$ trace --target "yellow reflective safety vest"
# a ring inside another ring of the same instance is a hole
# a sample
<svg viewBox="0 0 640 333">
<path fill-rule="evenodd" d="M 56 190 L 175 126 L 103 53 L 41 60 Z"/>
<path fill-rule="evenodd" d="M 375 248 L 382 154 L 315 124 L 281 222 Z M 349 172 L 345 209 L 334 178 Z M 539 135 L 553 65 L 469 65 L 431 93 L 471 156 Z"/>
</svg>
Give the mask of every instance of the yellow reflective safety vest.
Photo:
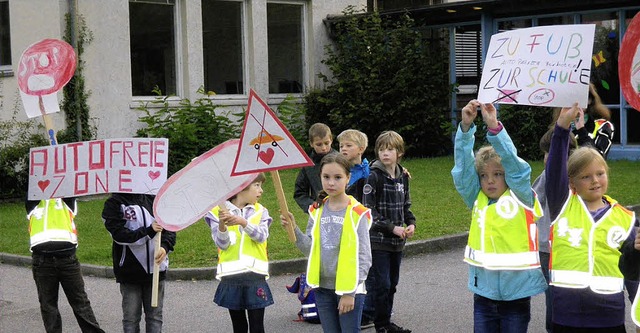
<svg viewBox="0 0 640 333">
<path fill-rule="evenodd" d="M 35 246 L 44 243 L 53 241 L 56 242 L 68 242 L 77 245 L 77 231 L 73 220 L 76 214 L 76 212 L 67 206 L 61 198 L 53 199 L 41 200 L 37 206 L 26 216 L 29 221 L 30 250 Z"/>
<path fill-rule="evenodd" d="M 489 199 L 481 190 L 474 204 L 472 218 L 467 245 L 465 251 L 464 261 L 472 265 L 492 270 L 519 270 L 534 269 L 540 267 L 540 263 L 537 245 L 538 241 L 536 220 L 542 216 L 542 210 L 536 195 L 534 199 L 534 207 L 528 207 L 518 199 L 511 190 L 507 190 L 495 203 L 489 205 Z"/>
<path fill-rule="evenodd" d="M 358 285 L 360 280 L 359 271 L 359 241 L 357 231 L 359 222 L 363 215 L 367 217 L 368 228 L 371 224 L 371 211 L 350 195 L 350 202 L 346 209 L 342 230 L 340 242 L 340 249 L 337 264 L 335 287 L 336 294 L 340 295 L 358 292 L 358 289 L 364 287 Z M 320 283 L 321 250 L 320 229 L 320 221 L 324 205 L 324 203 L 318 207 L 311 206 L 309 210 L 309 215 L 314 221 L 312 232 L 312 242 L 307 267 L 307 284 L 313 288 L 319 287 Z"/>
<path fill-rule="evenodd" d="M 267 241 L 260 243 L 255 242 L 248 236 L 246 232 L 240 232 L 240 225 L 227 226 L 228 232 L 236 235 L 230 237 L 240 241 L 232 242 L 226 250 L 218 249 L 218 262 L 216 274 L 216 279 L 220 280 L 224 276 L 234 275 L 251 271 L 263 275 L 268 279 L 269 277 L 268 268 Z M 247 220 L 247 222 L 256 226 L 260 224 L 261 219 L 264 209 L 262 205 L 256 202 L 254 212 Z M 219 219 L 219 206 L 217 206 L 210 211 L 215 217 Z"/>
<path fill-rule="evenodd" d="M 551 226 L 550 238 L 551 244 L 550 277 L 550 284 L 558 287 L 571 288 L 589 288 L 593 291 L 600 294 L 614 294 L 623 291 L 623 275 L 619 269 L 618 265 L 621 254 L 619 250 L 632 230 L 636 215 L 622 206 L 608 196 L 603 196 L 612 206 L 598 221 L 594 221 L 588 209 L 581 198 L 576 194 L 571 193 L 560 213 Z"/>
</svg>

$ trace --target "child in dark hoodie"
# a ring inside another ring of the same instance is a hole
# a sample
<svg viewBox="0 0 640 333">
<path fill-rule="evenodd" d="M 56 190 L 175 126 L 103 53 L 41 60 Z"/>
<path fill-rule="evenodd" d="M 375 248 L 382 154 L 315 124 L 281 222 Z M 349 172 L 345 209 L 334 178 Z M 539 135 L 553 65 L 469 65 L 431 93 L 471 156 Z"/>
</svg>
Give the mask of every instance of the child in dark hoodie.
<svg viewBox="0 0 640 333">
<path fill-rule="evenodd" d="M 332 147 L 333 136 L 331 130 L 326 124 L 320 123 L 315 123 L 309 129 L 309 140 L 310 144 L 313 149 L 310 156 L 315 166 L 304 167 L 300 170 L 295 183 L 294 198 L 299 207 L 307 214 L 309 207 L 315 202 L 318 194 L 322 188 L 321 182 L 319 174 L 320 170 L 320 162 L 324 156 L 330 153 L 338 153 Z"/>
</svg>

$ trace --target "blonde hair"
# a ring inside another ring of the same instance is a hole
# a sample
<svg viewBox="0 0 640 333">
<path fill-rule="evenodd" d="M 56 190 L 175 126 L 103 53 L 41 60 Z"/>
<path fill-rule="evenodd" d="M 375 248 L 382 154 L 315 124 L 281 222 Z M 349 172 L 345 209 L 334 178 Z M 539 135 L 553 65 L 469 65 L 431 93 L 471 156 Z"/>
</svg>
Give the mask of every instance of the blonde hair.
<svg viewBox="0 0 640 333">
<path fill-rule="evenodd" d="M 338 142 L 346 141 L 350 141 L 355 143 L 359 147 L 367 148 L 368 142 L 368 138 L 366 134 L 358 130 L 352 129 L 347 129 L 340 133 L 337 137 Z"/>
<path fill-rule="evenodd" d="M 322 123 L 314 123 L 309 129 L 308 134 L 310 143 L 311 141 L 312 143 L 315 138 L 319 138 L 321 139 L 327 136 L 328 136 L 332 139 L 333 139 L 331 130 L 326 124 Z"/>
<path fill-rule="evenodd" d="M 489 163 L 496 163 L 501 165 L 501 158 L 492 146 L 489 145 L 481 147 L 476 153 L 475 156 L 475 167 L 477 172 L 480 174 Z"/>
<path fill-rule="evenodd" d="M 396 149 L 398 156 L 398 160 L 400 160 L 400 157 L 404 154 L 405 148 L 403 139 L 397 132 L 393 131 L 384 131 L 377 137 L 375 145 L 376 154 L 378 154 L 379 150 L 386 148 Z"/>
<path fill-rule="evenodd" d="M 597 162 L 604 166 L 607 173 L 607 175 L 609 170 L 606 161 L 598 151 L 588 146 L 584 146 L 576 149 L 572 152 L 568 160 L 568 165 L 567 167 L 569 180 L 579 175 L 579 173 L 589 166 L 593 162 Z"/>
</svg>

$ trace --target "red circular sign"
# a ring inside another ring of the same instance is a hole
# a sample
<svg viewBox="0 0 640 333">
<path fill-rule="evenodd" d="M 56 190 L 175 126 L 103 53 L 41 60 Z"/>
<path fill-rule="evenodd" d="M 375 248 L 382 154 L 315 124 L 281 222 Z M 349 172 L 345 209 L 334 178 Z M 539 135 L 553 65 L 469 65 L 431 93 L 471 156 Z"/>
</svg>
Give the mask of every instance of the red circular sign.
<svg viewBox="0 0 640 333">
<path fill-rule="evenodd" d="M 618 70 L 619 78 L 624 97 L 630 105 L 638 111 L 640 111 L 640 54 L 638 54 L 640 41 L 640 14 L 637 14 L 628 27 L 625 33 L 620 49 L 618 63 L 619 61 Z"/>
<path fill-rule="evenodd" d="M 23 53 L 20 59 L 18 70 L 18 82 L 20 90 L 26 94 L 39 96 L 48 95 L 56 92 L 66 85 L 73 75 L 76 68 L 76 56 L 73 48 L 67 43 L 61 40 L 53 39 L 45 39 L 28 47 Z"/>
</svg>

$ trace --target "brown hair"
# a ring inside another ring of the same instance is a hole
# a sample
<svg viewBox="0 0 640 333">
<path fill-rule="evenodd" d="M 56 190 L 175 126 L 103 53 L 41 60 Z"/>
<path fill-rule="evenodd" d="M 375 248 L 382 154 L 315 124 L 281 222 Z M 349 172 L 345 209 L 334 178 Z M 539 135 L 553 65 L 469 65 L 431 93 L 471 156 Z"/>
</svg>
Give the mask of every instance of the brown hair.
<svg viewBox="0 0 640 333">
<path fill-rule="evenodd" d="M 585 110 L 585 114 L 588 114 L 593 120 L 598 119 L 604 119 L 608 121 L 611 119 L 611 113 L 609 109 L 604 105 L 598 93 L 597 92 L 594 84 L 590 82 L 589 87 L 589 99 L 587 107 Z M 562 108 L 555 108 L 553 112 L 553 121 L 548 128 L 553 128 L 558 120 L 560 112 Z"/>
<path fill-rule="evenodd" d="M 248 185 L 239 192 L 241 192 L 245 191 L 253 184 L 257 182 L 263 183 L 266 181 L 266 177 L 264 173 L 263 172 L 259 172 L 261 173 L 258 173 L 253 181 Z M 237 196 L 237 194 L 236 194 L 226 200 L 230 201 L 236 198 Z"/>
<path fill-rule="evenodd" d="M 308 133 L 309 139 L 310 143 L 311 142 L 316 138 L 323 138 L 327 136 L 329 136 L 332 140 L 332 134 L 331 130 L 326 124 L 322 123 L 314 123 L 309 129 Z"/>
<path fill-rule="evenodd" d="M 344 155 L 337 153 L 328 154 L 323 157 L 320 163 L 320 174 L 324 166 L 328 164 L 335 163 L 339 165 L 344 170 L 346 175 L 350 176 L 352 164 Z M 320 190 L 317 196 L 316 203 L 319 205 L 321 205 L 323 201 L 327 196 L 327 194 L 324 190 Z"/>
<path fill-rule="evenodd" d="M 554 130 L 555 129 L 551 128 L 540 138 L 539 145 L 540 150 L 544 153 L 548 153 L 550 150 L 550 146 L 553 133 Z M 569 150 L 575 149 L 577 146 L 577 141 L 575 137 L 576 136 L 570 135 L 569 138 Z"/>
<path fill-rule="evenodd" d="M 398 156 L 398 162 L 405 151 L 404 141 L 402 137 L 397 132 L 393 131 L 384 131 L 377 137 L 375 145 L 376 154 L 378 154 L 379 150 L 386 148 L 392 148 L 397 150 Z"/>
</svg>

